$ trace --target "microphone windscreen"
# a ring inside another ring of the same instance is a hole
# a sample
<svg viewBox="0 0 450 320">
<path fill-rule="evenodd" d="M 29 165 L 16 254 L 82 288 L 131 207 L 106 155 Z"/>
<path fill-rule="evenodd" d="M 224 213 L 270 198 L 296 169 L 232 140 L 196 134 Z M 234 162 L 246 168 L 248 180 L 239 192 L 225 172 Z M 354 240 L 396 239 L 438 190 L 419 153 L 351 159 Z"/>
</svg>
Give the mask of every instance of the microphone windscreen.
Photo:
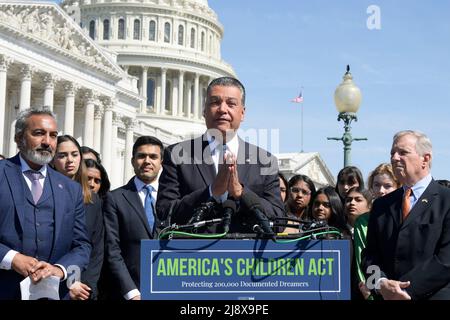
<svg viewBox="0 0 450 320">
<path fill-rule="evenodd" d="M 250 210 L 252 210 L 256 207 L 260 208 L 261 206 L 260 200 L 258 196 L 256 194 L 252 193 L 244 193 L 241 197 L 241 199 L 240 200 L 244 207 Z"/>
<path fill-rule="evenodd" d="M 222 203 L 222 208 L 224 209 L 228 208 L 232 210 L 234 213 L 236 210 L 236 204 L 234 200 L 229 199 L 227 200 L 226 201 Z"/>
</svg>

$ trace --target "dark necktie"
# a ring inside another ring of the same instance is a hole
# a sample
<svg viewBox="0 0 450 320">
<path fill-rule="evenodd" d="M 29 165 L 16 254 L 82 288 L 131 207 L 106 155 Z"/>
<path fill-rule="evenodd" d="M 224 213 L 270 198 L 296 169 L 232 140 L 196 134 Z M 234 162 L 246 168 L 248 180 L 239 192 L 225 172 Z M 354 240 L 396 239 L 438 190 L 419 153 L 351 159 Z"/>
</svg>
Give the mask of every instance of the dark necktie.
<svg viewBox="0 0 450 320">
<path fill-rule="evenodd" d="M 43 176 L 41 172 L 30 170 L 28 170 L 23 173 L 31 180 L 31 191 L 35 205 L 38 202 L 42 194 L 43 190 L 42 186 L 39 181 L 39 179 Z"/>
<path fill-rule="evenodd" d="M 153 231 L 155 219 L 154 217 L 153 204 L 153 199 L 151 193 L 153 188 L 149 185 L 144 187 L 146 189 L 147 193 L 145 199 L 145 203 L 144 207 L 148 222 L 151 230 Z"/>
</svg>

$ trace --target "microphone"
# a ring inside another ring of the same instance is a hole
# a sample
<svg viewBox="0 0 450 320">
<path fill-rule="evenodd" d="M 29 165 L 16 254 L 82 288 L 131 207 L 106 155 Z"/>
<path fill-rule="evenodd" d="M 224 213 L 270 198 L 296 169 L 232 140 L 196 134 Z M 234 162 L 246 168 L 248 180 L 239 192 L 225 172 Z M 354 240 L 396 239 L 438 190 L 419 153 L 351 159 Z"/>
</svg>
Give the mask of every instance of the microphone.
<svg viewBox="0 0 450 320">
<path fill-rule="evenodd" d="M 236 205 L 235 201 L 229 199 L 222 203 L 223 211 L 223 223 L 224 233 L 228 233 L 229 232 L 229 228 L 231 221 L 232 216 L 236 211 Z"/>
<path fill-rule="evenodd" d="M 196 222 L 203 221 L 211 211 L 216 203 L 213 201 L 208 201 L 210 202 L 201 203 L 200 206 L 195 209 L 192 217 L 191 218 L 188 222 L 188 224 L 193 224 Z"/>
<path fill-rule="evenodd" d="M 261 210 L 261 206 L 259 197 L 255 194 L 251 193 L 244 193 L 240 200 L 244 207 L 249 211 L 253 213 L 258 223 L 255 224 L 252 229 L 257 233 L 266 234 L 270 235 L 272 239 L 276 236 L 273 231 L 270 227 L 269 221 L 265 214 Z"/>
</svg>

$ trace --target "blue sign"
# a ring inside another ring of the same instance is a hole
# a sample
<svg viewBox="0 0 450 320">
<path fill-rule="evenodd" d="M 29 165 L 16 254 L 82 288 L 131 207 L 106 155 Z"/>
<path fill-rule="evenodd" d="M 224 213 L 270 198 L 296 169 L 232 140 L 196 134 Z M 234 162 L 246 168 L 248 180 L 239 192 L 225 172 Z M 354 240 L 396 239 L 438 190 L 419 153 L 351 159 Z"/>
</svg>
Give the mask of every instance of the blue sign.
<svg viewBox="0 0 450 320">
<path fill-rule="evenodd" d="M 311 300 L 350 300 L 350 265 L 349 248 L 350 244 L 348 240 L 318 240 L 278 243 L 267 240 L 219 240 L 143 240 L 141 248 L 141 295 L 143 299 L 154 300 Z"/>
</svg>

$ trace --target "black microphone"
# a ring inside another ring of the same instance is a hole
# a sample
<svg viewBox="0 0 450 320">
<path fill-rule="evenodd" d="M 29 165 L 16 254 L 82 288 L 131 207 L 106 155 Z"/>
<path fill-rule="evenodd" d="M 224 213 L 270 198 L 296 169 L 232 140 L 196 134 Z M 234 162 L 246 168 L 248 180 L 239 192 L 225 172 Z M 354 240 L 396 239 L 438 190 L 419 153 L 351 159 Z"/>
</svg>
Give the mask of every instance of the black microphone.
<svg viewBox="0 0 450 320">
<path fill-rule="evenodd" d="M 264 233 L 269 235 L 273 238 L 275 235 L 273 231 L 270 227 L 269 221 L 265 214 L 261 210 L 261 206 L 259 197 L 255 194 L 251 193 L 244 193 L 240 199 L 241 202 L 245 208 L 249 211 L 253 213 L 258 223 L 253 226 L 253 230 L 258 233 Z"/>
<path fill-rule="evenodd" d="M 189 221 L 188 220 L 188 224 L 193 224 L 193 223 L 205 220 L 213 208 L 216 202 L 212 201 L 207 201 L 209 202 L 201 203 L 200 206 L 195 209 L 193 215 Z"/>
<path fill-rule="evenodd" d="M 223 223 L 224 233 L 228 233 L 229 232 L 229 228 L 231 221 L 232 216 L 236 211 L 236 204 L 234 200 L 229 199 L 222 203 L 223 213 Z"/>
</svg>

